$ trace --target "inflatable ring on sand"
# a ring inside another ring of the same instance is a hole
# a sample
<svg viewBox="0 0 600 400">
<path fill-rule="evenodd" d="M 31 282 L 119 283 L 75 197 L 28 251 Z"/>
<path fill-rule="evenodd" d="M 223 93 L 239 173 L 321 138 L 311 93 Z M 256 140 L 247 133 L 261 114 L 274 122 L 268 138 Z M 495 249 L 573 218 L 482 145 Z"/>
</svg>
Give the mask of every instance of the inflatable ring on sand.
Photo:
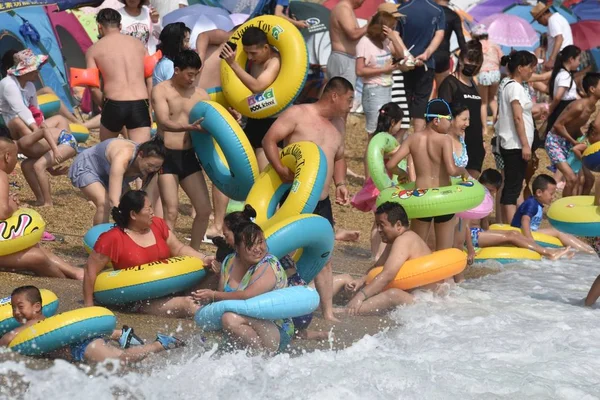
<svg viewBox="0 0 600 400">
<path fill-rule="evenodd" d="M 397 177 L 390 178 L 385 167 L 384 156 L 397 148 L 400 145 L 395 137 L 385 132 L 381 132 L 376 134 L 369 142 L 367 152 L 367 163 L 370 175 L 376 187 L 380 191 L 398 184 Z"/>
<path fill-rule="evenodd" d="M 270 224 L 263 230 L 270 253 L 280 258 L 295 250 L 300 249 L 294 256 L 297 272 L 306 283 L 311 282 L 327 263 L 331 256 L 334 245 L 334 232 L 332 226 L 325 218 L 312 214 L 305 214 L 287 218 L 275 224 Z"/>
<path fill-rule="evenodd" d="M 542 247 L 557 248 L 565 247 L 561 241 L 557 238 L 543 233 L 536 232 L 532 232 L 532 236 L 536 243 Z M 493 224 L 489 226 L 489 230 L 516 231 L 522 233 L 521 229 L 504 224 Z"/>
<path fill-rule="evenodd" d="M 224 313 L 231 312 L 253 318 L 268 320 L 275 320 L 285 318 L 290 318 L 303 316 L 311 313 L 318 307 L 320 299 L 318 293 L 313 289 L 309 287 L 299 286 L 294 286 L 268 292 L 246 300 L 228 300 L 216 302 L 205 306 L 198 310 L 195 316 L 195 320 L 198 326 L 207 331 L 213 331 L 222 329 L 222 325 L 221 320 Z"/>
<path fill-rule="evenodd" d="M 318 202 L 325 183 L 327 168 L 327 160 L 322 150 L 315 144 L 311 142 L 296 142 L 285 147 L 280 153 L 280 157 L 283 164 L 295 173 L 294 181 L 290 184 L 283 182 L 272 166 L 268 165 L 261 174 L 248 195 L 246 203 L 251 204 L 256 211 L 257 215 L 255 222 L 265 229 L 268 225 L 277 223 L 290 217 L 313 212 Z M 289 188 L 289 194 L 281 207 L 277 209 L 280 200 Z"/>
<path fill-rule="evenodd" d="M 279 74 L 273 83 L 261 93 L 253 94 L 240 80 L 225 60 L 221 60 L 221 79 L 223 92 L 229 104 L 245 116 L 257 119 L 268 118 L 280 112 L 292 104 L 302 90 L 308 73 L 308 54 L 303 36 L 295 26 L 283 18 L 270 15 L 264 15 L 249 20 L 237 29 L 231 36 L 229 41 L 237 45 L 235 62 L 244 67 L 247 61 L 247 56 L 243 49 L 241 38 L 246 29 L 250 27 L 257 27 L 263 30 L 267 35 L 269 44 L 279 51 L 281 62 Z"/>
<path fill-rule="evenodd" d="M 79 124 L 70 123 L 69 126 L 71 133 L 75 138 L 78 143 L 84 143 L 88 140 L 90 133 L 88 129 L 83 125 Z"/>
<path fill-rule="evenodd" d="M 162 297 L 186 290 L 198 284 L 206 274 L 202 261 L 194 257 L 184 256 L 180 256 L 123 269 L 103 272 L 98 275 L 94 287 L 94 299 L 98 304 L 107 305 L 119 305 Z"/>
<path fill-rule="evenodd" d="M 16 328 L 22 325 L 14 319 L 12 311 L 11 296 L 0 299 L 0 337 Z M 51 291 L 44 289 L 40 289 L 42 300 L 42 312 L 45 317 L 50 317 L 57 313 L 59 302 L 57 296 Z"/>
<path fill-rule="evenodd" d="M 5 220 L 0 220 L 0 256 L 2 256 L 16 253 L 34 246 L 40 241 L 45 229 L 45 223 L 41 216 L 35 210 L 23 208 L 14 212 L 12 216 Z"/>
<path fill-rule="evenodd" d="M 111 311 L 102 307 L 88 307 L 62 313 L 45 319 L 21 331 L 10 343 L 8 347 L 15 351 L 24 355 L 33 356 L 48 353 L 69 345 L 78 343 L 90 338 L 111 335 L 116 325 L 116 317 Z"/>
<path fill-rule="evenodd" d="M 490 215 L 494 208 L 494 200 L 493 196 L 488 192 L 490 191 L 485 190 L 485 195 L 483 201 L 477 206 L 469 210 L 463 212 L 457 213 L 457 217 L 467 219 L 479 220 L 486 217 Z"/>
<path fill-rule="evenodd" d="M 61 103 L 59 98 L 53 94 L 44 94 L 37 96 L 37 98 L 39 107 L 43 114 L 45 118 L 48 118 L 55 115 L 59 113 Z"/>
<path fill-rule="evenodd" d="M 230 106 L 223 92 L 222 87 L 218 86 L 220 87 L 214 87 L 206 89 L 206 91 L 209 96 L 210 100 L 218 103 L 224 107 L 230 107 Z"/>
<path fill-rule="evenodd" d="M 487 261 L 495 261 L 504 264 L 509 264 L 525 260 L 540 261 L 542 257 L 539 253 L 531 250 L 513 247 L 487 247 L 485 248 L 481 248 L 476 254 L 474 261 L 476 263 L 483 263 Z"/>
<path fill-rule="evenodd" d="M 246 199 L 259 174 L 258 164 L 254 152 L 246 135 L 232 115 L 221 105 L 212 101 L 205 101 L 195 104 L 190 113 L 190 124 L 204 117 L 201 126 L 207 132 L 191 132 L 192 142 L 197 155 L 206 173 L 221 192 L 235 200 L 242 201 Z"/>
<path fill-rule="evenodd" d="M 81 86 L 85 87 L 89 87 L 100 88 L 100 74 L 99 69 L 95 68 L 84 69 L 76 68 L 70 68 L 70 76 L 69 81 L 72 88 Z"/>
<path fill-rule="evenodd" d="M 600 236 L 600 207 L 594 205 L 594 196 L 571 196 L 554 201 L 548 209 L 547 216 L 551 225 L 559 231 L 579 236 L 584 236 L 591 237 Z"/>
<path fill-rule="evenodd" d="M 463 181 L 459 178 L 452 178 L 452 185 L 440 188 L 420 189 L 416 188 L 413 182 L 384 189 L 377 198 L 377 206 L 387 202 L 397 203 L 403 206 L 409 218 L 409 219 L 433 217 L 456 213 L 474 208 L 481 204 L 484 199 L 485 193 L 484 187 L 478 182 L 474 180 Z"/>
<path fill-rule="evenodd" d="M 431 254 L 408 261 L 404 263 L 393 281 L 388 284 L 385 289 L 395 288 L 403 290 L 408 290 L 444 280 L 460 273 L 464 270 L 467 264 L 467 257 L 465 253 L 457 249 L 448 249 L 437 251 Z M 366 283 L 369 284 L 383 269 L 383 267 L 372 268 L 367 275 Z"/>
<path fill-rule="evenodd" d="M 600 141 L 587 147 L 583 154 L 582 161 L 585 166 L 592 171 L 596 172 L 600 172 Z"/>
</svg>

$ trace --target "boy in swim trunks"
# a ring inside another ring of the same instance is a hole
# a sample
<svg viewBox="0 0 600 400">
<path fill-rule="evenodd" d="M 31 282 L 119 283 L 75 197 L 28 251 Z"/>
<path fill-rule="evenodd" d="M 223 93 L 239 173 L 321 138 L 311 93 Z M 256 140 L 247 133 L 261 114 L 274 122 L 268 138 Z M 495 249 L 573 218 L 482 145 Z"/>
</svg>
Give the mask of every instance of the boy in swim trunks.
<svg viewBox="0 0 600 400">
<path fill-rule="evenodd" d="M 244 50 L 248 58 L 249 72 L 235 62 L 236 51 L 232 50 L 228 44 L 224 45 L 220 56 L 225 60 L 246 87 L 254 94 L 259 94 L 266 90 L 277 78 L 280 68 L 280 57 L 277 51 L 269 45 L 267 35 L 262 29 L 255 27 L 249 27 L 243 34 L 241 40 Z M 263 139 L 275 121 L 275 118 L 266 118 L 260 119 L 248 118 L 245 128 L 245 132 L 256 154 L 259 170 L 263 170 L 268 163 L 262 143 Z"/>
<path fill-rule="evenodd" d="M 36 130 L 31 134 L 22 137 L 16 142 L 20 152 L 29 158 L 23 161 L 21 165 L 24 176 L 36 197 L 35 206 L 49 207 L 53 205 L 51 194 L 51 190 L 50 181 L 46 171 L 53 175 L 61 175 L 67 172 L 67 168 L 53 168 L 63 162 L 76 156 L 78 149 L 78 145 L 76 139 L 68 130 L 55 128 L 45 128 Z"/>
<path fill-rule="evenodd" d="M 574 236 L 566 233 L 561 232 L 553 228 L 546 228 L 540 229 L 543 217 L 543 206 L 551 203 L 556 190 L 556 181 L 551 176 L 544 174 L 540 174 L 533 180 L 532 187 L 533 196 L 530 197 L 518 207 L 510 226 L 520 228 L 524 236 L 533 240 L 532 233 L 536 231 L 542 233 L 558 238 L 563 244 L 574 249 L 574 250 L 594 254 L 592 247 L 578 239 Z"/>
<path fill-rule="evenodd" d="M 394 174 L 402 174 L 398 167 L 400 161 L 412 154 L 416 176 L 415 187 L 421 189 L 437 188 L 451 185 L 451 176 L 462 176 L 464 180 L 469 176 L 465 168 L 458 167 L 454 164 L 452 139 L 446 133 L 449 129 L 452 116 L 450 106 L 443 99 L 433 99 L 428 104 L 425 116 L 427 128 L 408 137 L 402 144 L 399 149 L 389 160 L 386 164 L 386 168 Z M 453 247 L 454 241 L 454 231 L 455 227 L 454 214 L 426 218 L 414 219 L 411 222 L 411 229 L 427 242 L 432 219 L 434 224 L 436 251 Z"/>
<path fill-rule="evenodd" d="M 578 138 L 583 135 L 581 129 L 588 121 L 590 117 L 596 110 L 596 104 L 600 99 L 600 73 L 587 73 L 583 79 L 582 85 L 587 97 L 575 101 L 568 105 L 560 115 L 547 135 L 545 143 L 545 148 L 552 164 L 558 168 L 565 178 L 566 182 L 563 192 L 563 197 L 567 197 L 572 195 L 578 183 L 578 177 L 567 161 L 569 154 L 573 147 L 580 145 Z"/>
<path fill-rule="evenodd" d="M 46 355 L 52 358 L 59 358 L 74 362 L 86 362 L 95 363 L 102 362 L 108 359 L 117 359 L 122 363 L 134 363 L 142 360 L 150 354 L 183 346 L 186 344 L 175 337 L 159 334 L 154 342 L 146 344 L 135 335 L 132 328 L 124 326 L 122 331 L 114 331 L 110 338 L 119 342 L 119 347 L 109 344 L 105 338 L 99 337 L 91 338 L 58 350 Z M 34 286 L 23 286 L 15 289 L 11 295 L 11 300 L 14 318 L 22 325 L 0 337 L 0 347 L 6 347 L 23 330 L 46 318 L 42 313 L 42 299 L 39 289 Z"/>
<path fill-rule="evenodd" d="M 481 220 L 470 220 L 466 221 L 467 227 L 465 240 L 468 256 L 468 265 L 472 264 L 475 257 L 477 248 L 481 248 L 506 245 L 510 245 L 535 251 L 547 258 L 553 260 L 560 258 L 570 251 L 570 247 L 557 249 L 547 248 L 540 246 L 531 238 L 526 237 L 518 231 L 494 230 L 487 230 L 479 226 Z M 502 176 L 498 171 L 491 169 L 487 169 L 481 174 L 479 181 L 489 192 L 494 197 L 502 184 Z"/>
<path fill-rule="evenodd" d="M 344 308 L 336 309 L 336 312 L 352 315 L 360 315 L 381 314 L 400 305 L 413 303 L 414 297 L 410 292 L 395 288 L 385 289 L 393 281 L 405 262 L 431 254 L 429 247 L 416 233 L 410 230 L 408 217 L 403 207 L 396 203 L 386 202 L 378 207 L 374 214 L 378 231 L 386 247 L 380 258 L 376 261 L 375 266 L 383 266 L 383 270 L 366 286 L 367 274 L 355 280 L 348 274 L 336 276 L 334 280 L 334 294 L 343 289 L 355 294 Z M 410 290 L 422 289 L 430 290 L 438 287 L 439 282 Z"/>
</svg>

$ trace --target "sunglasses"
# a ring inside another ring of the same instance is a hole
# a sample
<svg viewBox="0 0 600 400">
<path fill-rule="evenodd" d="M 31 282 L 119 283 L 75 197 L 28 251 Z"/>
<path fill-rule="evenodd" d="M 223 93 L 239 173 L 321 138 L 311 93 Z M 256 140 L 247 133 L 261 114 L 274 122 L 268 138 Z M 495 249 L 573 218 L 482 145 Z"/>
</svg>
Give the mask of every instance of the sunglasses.
<svg viewBox="0 0 600 400">
<path fill-rule="evenodd" d="M 425 114 L 425 117 L 433 118 L 446 119 L 450 121 L 454 118 L 450 115 L 446 115 L 432 114 Z"/>
</svg>

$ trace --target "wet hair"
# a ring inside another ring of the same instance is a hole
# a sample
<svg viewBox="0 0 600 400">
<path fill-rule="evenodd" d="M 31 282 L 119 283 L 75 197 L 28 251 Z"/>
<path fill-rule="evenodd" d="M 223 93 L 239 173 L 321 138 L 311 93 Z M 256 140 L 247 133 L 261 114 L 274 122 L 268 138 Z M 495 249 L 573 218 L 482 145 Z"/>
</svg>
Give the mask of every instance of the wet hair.
<svg viewBox="0 0 600 400">
<path fill-rule="evenodd" d="M 18 287 L 12 291 L 11 296 L 11 300 L 15 296 L 24 295 L 27 301 L 33 304 L 38 303 L 42 304 L 42 298 L 40 290 L 35 286 L 29 285 Z"/>
<path fill-rule="evenodd" d="M 559 52 L 553 68 L 553 70 L 549 82 L 549 95 L 551 99 L 554 97 L 555 79 L 562 69 L 566 71 L 572 76 L 569 87 L 570 90 L 574 82 L 574 77 L 573 72 L 565 69 L 564 64 L 565 63 L 572 58 L 578 57 L 581 53 L 581 49 L 576 46 L 572 45 L 568 45 Z"/>
<path fill-rule="evenodd" d="M 383 26 L 386 26 L 392 28 L 397 24 L 397 20 L 392 14 L 383 11 L 379 11 L 372 17 L 367 28 L 366 36 L 371 39 L 379 39 L 383 33 Z"/>
<path fill-rule="evenodd" d="M 532 63 L 531 59 L 532 53 L 528 51 L 520 50 L 505 56 L 501 58 L 501 66 L 507 66 L 508 70 L 512 76 L 520 65 L 522 67 L 531 65 Z"/>
<path fill-rule="evenodd" d="M 7 70 L 14 66 L 14 55 L 18 53 L 18 50 L 14 49 L 8 49 L 3 55 L 0 62 L 1 64 L 0 72 L 3 77 L 7 77 Z"/>
<path fill-rule="evenodd" d="M 234 242 L 235 246 L 239 246 L 243 245 L 247 249 L 251 248 L 256 242 L 259 237 L 264 234 L 262 230 L 258 225 L 253 222 L 247 222 L 237 226 L 233 232 L 234 238 Z"/>
<path fill-rule="evenodd" d="M 383 105 L 380 109 L 378 115 L 377 126 L 374 133 L 383 132 L 389 132 L 394 124 L 403 120 L 404 114 L 401 108 L 394 102 L 390 102 Z"/>
<path fill-rule="evenodd" d="M 262 46 L 268 44 L 268 38 L 266 33 L 262 29 L 255 27 L 249 27 L 243 32 L 241 40 L 243 46 L 254 46 L 252 45 Z"/>
<path fill-rule="evenodd" d="M 224 237 L 222 236 L 217 236 L 212 239 L 213 244 L 217 247 L 217 251 L 216 251 L 215 256 L 215 260 L 222 263 L 226 257 L 230 254 L 234 252 L 234 249 L 228 245 Z"/>
<path fill-rule="evenodd" d="M 466 47 L 465 51 L 461 51 L 460 58 L 463 62 L 467 61 L 472 64 L 480 66 L 482 65 L 484 57 L 483 54 L 483 49 L 482 45 L 479 40 L 471 40 L 466 43 Z"/>
<path fill-rule="evenodd" d="M 546 174 L 539 174 L 534 180 L 532 184 L 532 191 L 535 196 L 538 190 L 545 191 L 549 185 L 555 185 L 557 184 L 556 180 L 552 177 Z"/>
<path fill-rule="evenodd" d="M 96 22 L 104 27 L 119 27 L 121 23 L 121 14 L 117 11 L 111 8 L 106 8 L 99 11 L 96 17 Z"/>
<path fill-rule="evenodd" d="M 600 72 L 587 72 L 582 81 L 582 86 L 585 93 L 589 95 L 590 94 L 589 92 L 590 88 L 595 87 L 597 86 L 599 81 L 600 81 Z"/>
<path fill-rule="evenodd" d="M 398 222 L 405 227 L 409 227 L 409 220 L 405 210 L 401 204 L 389 202 L 386 202 L 377 207 L 375 214 L 377 215 L 386 214 L 388 220 L 390 224 L 394 225 Z"/>
<path fill-rule="evenodd" d="M 238 227 L 246 223 L 253 222 L 253 219 L 256 218 L 257 214 L 254 208 L 247 203 L 242 211 L 232 212 L 226 215 L 224 219 L 224 224 L 233 232 L 238 231 Z"/>
<path fill-rule="evenodd" d="M 469 107 L 464 104 L 457 102 L 453 102 L 455 103 L 451 103 L 451 113 L 454 119 L 465 111 L 469 111 Z"/>
<path fill-rule="evenodd" d="M 111 214 L 117 227 L 123 230 L 127 228 L 131 220 L 131 212 L 139 213 L 143 208 L 148 194 L 142 190 L 132 190 L 127 192 L 122 196 L 118 207 L 112 207 Z"/>
<path fill-rule="evenodd" d="M 345 94 L 349 91 L 354 91 L 353 85 L 346 79 L 340 76 L 335 76 L 328 81 L 323 90 L 323 95 L 330 92 L 336 92 L 339 94 Z"/>
<path fill-rule="evenodd" d="M 157 135 L 152 139 L 143 143 L 138 147 L 136 156 L 141 153 L 143 158 L 151 157 L 155 157 L 165 159 L 166 154 L 166 150 L 162 141 Z"/>
<path fill-rule="evenodd" d="M 502 176 L 500 172 L 494 169 L 489 168 L 483 171 L 480 176 L 478 180 L 482 185 L 491 185 L 497 189 L 501 187 L 503 181 Z"/>
<path fill-rule="evenodd" d="M 191 31 L 183 22 L 175 22 L 165 26 L 161 32 L 159 38 L 160 42 L 157 46 L 157 51 L 161 49 L 163 56 L 171 60 L 174 60 L 176 56 L 184 50 L 183 44 L 186 33 L 191 33 Z"/>
<path fill-rule="evenodd" d="M 191 50 L 183 50 L 177 54 L 173 60 L 174 66 L 180 70 L 185 70 L 183 69 L 191 68 L 197 70 L 201 68 L 202 64 L 199 55 L 195 51 Z"/>
</svg>

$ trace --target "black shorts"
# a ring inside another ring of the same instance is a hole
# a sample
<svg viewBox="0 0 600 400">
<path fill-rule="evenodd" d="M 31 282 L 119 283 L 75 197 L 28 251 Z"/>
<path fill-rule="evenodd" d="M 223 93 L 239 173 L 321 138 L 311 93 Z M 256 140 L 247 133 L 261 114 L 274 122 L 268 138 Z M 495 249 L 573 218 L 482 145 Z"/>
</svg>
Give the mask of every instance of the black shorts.
<svg viewBox="0 0 600 400">
<path fill-rule="evenodd" d="M 275 122 L 275 118 L 271 118 L 259 119 L 248 118 L 244 131 L 253 149 L 262 148 L 262 141 L 264 137 L 270 128 L 273 123 Z"/>
<path fill-rule="evenodd" d="M 434 70 L 430 68 L 426 71 L 424 67 L 418 67 L 414 69 L 403 73 L 405 90 L 407 99 L 410 117 L 424 119 L 427 106 L 433 88 L 434 76 Z"/>
<path fill-rule="evenodd" d="M 500 204 L 505 205 L 516 205 L 519 197 L 523 189 L 523 185 L 526 175 L 528 162 L 522 159 L 522 149 L 506 149 L 500 148 L 500 154 L 504 164 L 504 182 L 500 200 Z"/>
<path fill-rule="evenodd" d="M 433 54 L 433 58 L 435 63 L 435 73 L 439 74 L 442 73 L 447 72 L 450 68 L 450 53 L 446 51 L 440 51 L 442 52 L 437 52 Z"/>
<path fill-rule="evenodd" d="M 454 218 L 454 214 L 449 214 L 447 215 L 438 216 L 434 217 L 418 218 L 419 221 L 426 222 L 430 222 L 433 220 L 434 224 L 443 223 L 450 221 Z"/>
<path fill-rule="evenodd" d="M 334 221 L 333 214 L 331 202 L 329 196 L 323 200 L 320 200 L 317 204 L 313 213 L 327 219 L 330 223 L 333 228 L 335 224 Z M 280 208 L 287 198 L 289 194 L 289 189 L 284 194 L 279 202 Z"/>
<path fill-rule="evenodd" d="M 128 129 L 133 129 L 145 127 L 151 128 L 151 121 L 149 109 L 149 102 L 147 99 L 127 101 L 120 101 L 105 99 L 104 104 L 102 109 L 101 124 L 110 131 L 118 134 L 124 126 Z"/>
<path fill-rule="evenodd" d="M 468 162 L 466 166 L 466 170 L 475 170 L 481 172 L 486 153 L 484 145 L 483 140 L 471 142 L 466 141 L 466 145 L 468 158 Z"/>
<path fill-rule="evenodd" d="M 162 175 L 172 174 L 177 176 L 180 182 L 184 180 L 187 177 L 202 170 L 200 162 L 198 160 L 196 153 L 194 149 L 178 150 L 166 149 L 166 154 L 163 165 L 159 173 Z"/>
</svg>

